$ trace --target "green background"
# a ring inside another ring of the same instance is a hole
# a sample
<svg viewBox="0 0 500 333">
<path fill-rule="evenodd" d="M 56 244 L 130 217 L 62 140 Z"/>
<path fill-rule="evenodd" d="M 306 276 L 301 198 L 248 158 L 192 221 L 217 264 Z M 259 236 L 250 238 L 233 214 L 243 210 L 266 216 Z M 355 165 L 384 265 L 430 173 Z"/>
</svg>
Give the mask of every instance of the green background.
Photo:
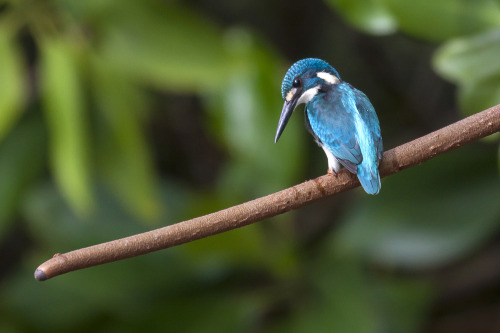
<svg viewBox="0 0 500 333">
<path fill-rule="evenodd" d="M 288 66 L 300 58 L 321 57 L 337 68 L 342 78 L 367 94 L 378 112 L 386 150 L 500 103 L 500 0 L 373 0 L 255 1 L 11 0 L 0 3 L 0 332 L 116 331 L 213 332 L 495 332 L 497 328 L 500 297 L 500 194 L 498 134 L 384 179 L 379 196 L 367 196 L 360 188 L 260 223 L 156 253 L 64 275 L 42 283 L 33 280 L 34 269 L 52 255 L 142 232 L 205 214 L 259 197 L 326 173 L 326 158 L 304 128 L 302 111 L 294 115 L 278 144 L 272 143 L 282 105 L 279 86 Z"/>
</svg>

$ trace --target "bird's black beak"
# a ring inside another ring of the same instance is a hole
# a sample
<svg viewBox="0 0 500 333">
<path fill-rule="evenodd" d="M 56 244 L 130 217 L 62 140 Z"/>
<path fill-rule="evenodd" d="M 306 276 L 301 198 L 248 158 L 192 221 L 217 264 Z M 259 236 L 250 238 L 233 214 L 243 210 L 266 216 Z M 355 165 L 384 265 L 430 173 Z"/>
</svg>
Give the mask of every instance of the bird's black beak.
<svg viewBox="0 0 500 333">
<path fill-rule="evenodd" d="M 279 121 L 275 138 L 275 143 L 277 142 L 285 128 L 296 106 L 297 102 L 300 97 L 300 93 L 298 90 L 294 95 L 290 100 L 291 101 L 285 101 L 281 114 Z"/>
</svg>

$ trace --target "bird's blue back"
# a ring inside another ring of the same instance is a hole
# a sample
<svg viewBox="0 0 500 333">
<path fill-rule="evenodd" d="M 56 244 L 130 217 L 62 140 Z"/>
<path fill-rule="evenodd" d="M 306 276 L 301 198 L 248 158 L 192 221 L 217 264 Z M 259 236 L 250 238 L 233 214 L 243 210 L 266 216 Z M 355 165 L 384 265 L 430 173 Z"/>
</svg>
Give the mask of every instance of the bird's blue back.
<svg viewBox="0 0 500 333">
<path fill-rule="evenodd" d="M 339 84 L 331 85 L 328 89 L 317 94 L 306 106 L 306 115 L 309 129 L 317 141 L 331 151 L 338 161 L 352 173 L 356 173 L 363 187 L 367 193 L 374 194 L 378 193 L 380 189 L 380 179 L 378 169 L 378 162 L 382 156 L 383 148 L 380 128 L 377 116 L 373 107 L 366 95 L 345 82 L 340 82 Z"/>
</svg>

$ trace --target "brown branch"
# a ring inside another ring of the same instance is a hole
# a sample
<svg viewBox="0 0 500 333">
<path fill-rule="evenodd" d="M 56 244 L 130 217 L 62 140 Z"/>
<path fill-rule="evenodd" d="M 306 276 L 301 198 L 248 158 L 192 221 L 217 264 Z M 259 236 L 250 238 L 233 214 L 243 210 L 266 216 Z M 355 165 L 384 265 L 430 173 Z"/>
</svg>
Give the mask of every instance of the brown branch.
<svg viewBox="0 0 500 333">
<path fill-rule="evenodd" d="M 140 234 L 57 255 L 40 265 L 35 272 L 35 279 L 42 281 L 72 271 L 140 255 L 189 242 L 237 228 L 278 215 L 330 196 L 360 186 L 356 176 L 342 170 L 337 176 L 325 175 L 272 194 L 210 214 Z M 439 155 L 460 147 L 466 144 L 500 131 L 500 105 L 491 108 L 462 120 L 405 144 L 385 152 L 380 167 L 381 177 L 390 175 L 412 166 L 419 164 Z"/>
</svg>

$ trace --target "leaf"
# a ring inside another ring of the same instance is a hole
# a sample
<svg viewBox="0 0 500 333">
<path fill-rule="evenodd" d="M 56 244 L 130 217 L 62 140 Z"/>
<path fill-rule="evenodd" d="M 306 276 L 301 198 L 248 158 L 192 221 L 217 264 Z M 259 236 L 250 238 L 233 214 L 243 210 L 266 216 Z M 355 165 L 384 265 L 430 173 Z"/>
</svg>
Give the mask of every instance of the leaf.
<svg viewBox="0 0 500 333">
<path fill-rule="evenodd" d="M 347 218 L 335 241 L 341 251 L 348 253 L 358 253 L 382 264 L 417 269 L 426 269 L 452 262 L 472 250 L 493 233 L 499 229 L 498 217 L 500 213 L 498 198 L 500 194 L 500 181 L 497 174 L 492 146 L 485 151 L 478 148 L 465 148 L 446 154 L 419 167 L 413 168 L 384 179 L 381 193 L 375 198 L 370 197 L 360 202 Z"/>
<path fill-rule="evenodd" d="M 377 320 L 375 308 L 370 305 L 369 286 L 364 277 L 359 262 L 352 258 L 336 259 L 329 256 L 328 260 L 315 266 L 314 272 L 310 272 L 313 283 L 312 290 L 316 291 L 307 303 L 297 304 L 298 310 L 289 321 L 279 331 L 286 332 L 360 332 L 373 333 L 377 332 Z"/>
<path fill-rule="evenodd" d="M 498 60 L 500 57 L 500 28 L 497 28 L 466 37 L 454 39 L 444 44 L 436 53 L 433 60 L 434 67 L 439 74 L 453 82 L 463 85 L 483 80 L 491 76 L 496 76 L 500 75 L 500 64 Z"/>
<path fill-rule="evenodd" d="M 385 6 L 383 0 L 359 0 L 355 1 L 349 0 L 327 0 L 326 2 L 336 8 L 344 17 L 348 22 L 357 28 L 365 32 L 377 35 L 384 35 L 394 33 L 397 29 L 397 22 Z"/>
<path fill-rule="evenodd" d="M 489 77 L 483 80 L 469 83 L 470 84 L 465 84 L 459 88 L 458 100 L 459 100 L 461 111 L 464 116 L 468 116 L 491 107 L 500 104 L 500 72 L 497 76 Z"/>
<path fill-rule="evenodd" d="M 459 94 L 458 98 L 463 114 L 467 116 L 475 113 L 500 103 L 500 64 L 497 59 L 500 59 L 500 29 L 494 29 L 468 37 L 455 39 L 447 43 L 439 49 L 435 56 L 433 61 L 434 67 L 439 74 L 451 81 L 459 85 Z"/>
<path fill-rule="evenodd" d="M 105 20 L 101 27 L 102 39 L 101 55 L 123 72 L 131 74 L 139 80 L 163 89 L 167 88 L 174 91 L 216 90 L 221 88 L 231 70 L 231 59 L 226 51 L 223 38 L 215 25 L 193 11 L 172 3 L 164 4 L 153 0 L 148 3 L 130 1 L 125 7 L 119 2 L 110 7 L 105 16 Z"/>
<path fill-rule="evenodd" d="M 6 138 L 0 145 L 0 235 L 2 234 L 2 230 L 12 218 L 23 198 L 24 193 L 32 182 L 41 174 L 44 164 L 45 151 L 43 143 L 46 139 L 46 134 L 44 130 L 42 119 L 36 117 L 21 122 Z"/>
<path fill-rule="evenodd" d="M 50 150 L 52 165 L 56 180 L 66 198 L 78 213 L 87 213 L 91 210 L 93 203 L 90 181 L 89 148 L 87 123 L 84 98 L 80 80 L 79 54 L 75 44 L 63 39 L 44 39 L 41 45 L 41 78 L 42 98 L 45 108 L 45 112 L 50 132 Z"/>
<path fill-rule="evenodd" d="M 144 219 L 150 221 L 157 219 L 160 212 L 157 189 L 155 185 L 156 177 L 141 125 L 141 120 L 139 116 L 145 109 L 144 97 L 137 87 L 130 82 L 130 78 L 115 70 L 108 64 L 100 59 L 94 59 L 93 64 L 92 79 L 92 85 L 99 112 L 99 142 L 98 151 L 100 162 L 100 169 L 104 178 L 104 182 L 111 186 L 114 192 L 132 212 Z"/>
<path fill-rule="evenodd" d="M 500 20 L 500 4 L 495 0 L 462 1 L 450 0 L 421 1 L 407 0 L 382 0 L 385 6 L 396 20 L 401 31 L 416 37 L 432 41 L 442 41 L 451 38 L 470 34 L 493 28 L 498 27 Z"/>
<path fill-rule="evenodd" d="M 25 96 L 23 77 L 23 66 L 20 55 L 15 45 L 11 39 L 10 35 L 5 26 L 0 26 L 0 141 L 11 128 L 20 115 L 24 104 Z"/>
<path fill-rule="evenodd" d="M 303 332 L 307 331 L 318 332 L 409 332 L 416 333 L 421 331 L 419 325 L 431 299 L 431 289 L 429 283 L 415 279 L 401 278 L 374 274 L 363 259 L 355 256 L 339 253 L 328 244 L 319 254 L 319 258 L 308 261 L 306 273 L 309 284 L 308 289 L 309 293 L 293 303 L 293 311 L 288 319 L 275 326 L 272 332 Z"/>
<path fill-rule="evenodd" d="M 395 276 L 380 276 L 373 279 L 371 294 L 375 296 L 374 306 L 376 309 L 378 318 L 382 324 L 379 326 L 386 327 L 380 331 L 387 332 L 400 332 L 415 333 L 422 332 L 422 325 L 427 317 L 428 309 L 434 298 L 434 289 L 430 282 L 423 279 L 402 277 L 397 275 Z"/>
</svg>

